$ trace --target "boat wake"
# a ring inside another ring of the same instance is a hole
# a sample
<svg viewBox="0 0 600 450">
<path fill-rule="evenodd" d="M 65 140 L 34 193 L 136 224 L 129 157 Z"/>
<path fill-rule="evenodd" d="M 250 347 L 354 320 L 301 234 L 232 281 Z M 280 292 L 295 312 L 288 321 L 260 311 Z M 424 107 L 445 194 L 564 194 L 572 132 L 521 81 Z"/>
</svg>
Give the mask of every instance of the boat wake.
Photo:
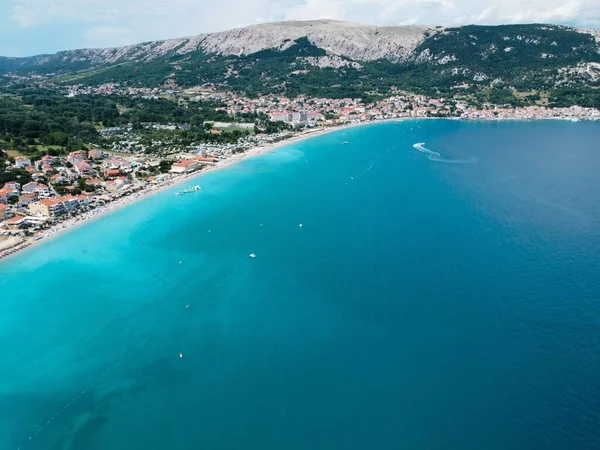
<svg viewBox="0 0 600 450">
<path fill-rule="evenodd" d="M 469 156 L 458 158 L 450 158 L 445 156 L 438 152 L 429 149 L 425 147 L 425 143 L 417 143 L 412 146 L 422 153 L 428 155 L 428 159 L 435 162 L 451 164 L 473 164 L 479 162 L 479 159 L 475 157 Z"/>
</svg>

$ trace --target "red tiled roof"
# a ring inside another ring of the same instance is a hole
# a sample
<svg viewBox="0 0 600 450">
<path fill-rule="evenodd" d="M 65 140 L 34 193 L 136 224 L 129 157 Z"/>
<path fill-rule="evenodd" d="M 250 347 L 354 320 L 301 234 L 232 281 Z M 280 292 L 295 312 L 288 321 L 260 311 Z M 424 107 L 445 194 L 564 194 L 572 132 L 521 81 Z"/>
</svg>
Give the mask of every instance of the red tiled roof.
<svg viewBox="0 0 600 450">
<path fill-rule="evenodd" d="M 194 164 L 198 164 L 196 160 L 182 160 L 173 164 L 173 166 L 182 167 L 187 167 Z"/>
<path fill-rule="evenodd" d="M 76 197 L 72 195 L 65 195 L 67 196 L 62 196 L 58 198 L 59 201 L 64 202 L 73 200 L 77 200 L 77 197 Z"/>
<path fill-rule="evenodd" d="M 42 204 L 46 206 L 53 206 L 59 203 L 61 203 L 61 200 L 56 198 L 53 198 L 49 199 L 41 199 L 39 202 Z"/>
</svg>

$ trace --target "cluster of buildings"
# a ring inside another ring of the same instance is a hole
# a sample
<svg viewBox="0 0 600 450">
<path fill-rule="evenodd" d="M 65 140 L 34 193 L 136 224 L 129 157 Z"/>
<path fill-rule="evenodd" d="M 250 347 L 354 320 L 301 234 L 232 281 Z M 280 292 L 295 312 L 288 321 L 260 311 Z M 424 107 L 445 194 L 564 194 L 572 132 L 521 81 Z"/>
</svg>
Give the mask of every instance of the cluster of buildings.
<svg viewBox="0 0 600 450">
<path fill-rule="evenodd" d="M 45 155 L 35 161 L 23 156 L 16 157 L 13 165 L 7 167 L 6 171 L 17 168 L 29 172 L 32 181 L 23 184 L 17 181 L 10 181 L 0 187 L 0 234 L 13 234 L 30 225 L 40 225 L 72 213 L 101 201 L 102 203 L 122 194 L 130 188 L 138 188 L 142 183 L 131 175 L 141 165 L 138 161 L 121 157 L 110 157 L 100 150 L 93 149 L 88 151 L 74 151 L 65 156 L 57 156 Z"/>
<path fill-rule="evenodd" d="M 141 156 L 120 156 L 93 149 L 88 151 L 74 151 L 65 156 L 44 156 L 34 162 L 25 157 L 17 157 L 12 165 L 8 166 L 6 170 L 18 168 L 30 172 L 32 181 L 22 184 L 17 181 L 10 181 L 0 187 L 0 244 L 4 236 L 13 235 L 22 235 L 27 229 L 34 231 L 67 218 L 82 211 L 102 205 L 147 188 L 151 189 L 157 184 L 170 182 L 174 178 L 198 170 L 207 165 L 214 165 L 223 158 L 219 154 L 199 149 L 189 153 L 170 156 L 167 165 L 171 167 L 169 173 L 157 173 L 157 169 L 161 166 L 161 159 L 148 160 Z"/>
<path fill-rule="evenodd" d="M 39 226 L 66 213 L 71 213 L 89 204 L 90 198 L 86 195 L 58 195 L 53 188 L 45 184 L 33 181 L 22 185 L 15 181 L 5 183 L 0 192 L 0 234 L 7 235 L 20 233 L 22 228 L 30 226 Z"/>
<path fill-rule="evenodd" d="M 162 95 L 167 95 L 173 92 L 172 90 L 161 88 L 131 87 L 125 86 L 119 83 L 105 83 L 97 86 L 75 85 L 69 85 L 65 86 L 68 97 L 74 97 L 80 95 L 125 95 L 149 98 L 157 98 Z"/>
<path fill-rule="evenodd" d="M 223 95 L 221 100 L 226 105 L 223 109 L 232 115 L 244 113 L 265 113 L 271 121 L 282 121 L 296 127 L 320 125 L 333 126 L 350 122 L 361 122 L 394 118 L 451 117 L 467 119 L 504 119 L 508 118 L 519 119 L 558 118 L 589 120 L 600 119 L 600 110 L 575 106 L 564 108 L 549 108 L 541 106 L 514 107 L 507 105 L 503 106 L 488 104 L 480 108 L 470 105 L 466 100 L 435 98 L 414 94 L 407 93 L 392 96 L 374 103 L 366 104 L 359 99 L 348 98 L 336 99 L 297 97 L 292 99 L 282 96 L 264 96 L 254 99 L 240 97 L 233 94 Z"/>
<path fill-rule="evenodd" d="M 221 158 L 215 154 L 202 153 L 198 154 L 189 154 L 177 155 L 178 160 L 171 165 L 170 173 L 177 174 L 183 174 L 196 171 L 207 165 L 214 165 L 219 162 Z"/>
<path fill-rule="evenodd" d="M 367 104 L 356 98 L 329 99 L 301 96 L 290 98 L 280 95 L 264 95 L 257 98 L 249 98 L 230 92 L 216 92 L 194 88 L 183 90 L 168 88 L 150 88 L 128 87 L 114 82 L 94 87 L 78 85 L 68 86 L 69 95 L 102 94 L 118 94 L 150 98 L 173 96 L 188 101 L 219 101 L 223 106 L 219 108 L 233 116 L 246 113 L 263 113 L 272 121 L 281 121 L 296 127 L 323 125 L 330 126 L 342 123 L 406 117 L 454 117 L 468 119 L 527 118 L 561 118 L 596 119 L 600 117 L 597 109 L 574 106 L 570 108 L 548 108 L 541 106 L 513 107 L 488 104 L 480 108 L 470 105 L 467 101 L 456 98 L 439 99 L 417 94 L 406 93 L 391 96 L 375 103 Z"/>
</svg>

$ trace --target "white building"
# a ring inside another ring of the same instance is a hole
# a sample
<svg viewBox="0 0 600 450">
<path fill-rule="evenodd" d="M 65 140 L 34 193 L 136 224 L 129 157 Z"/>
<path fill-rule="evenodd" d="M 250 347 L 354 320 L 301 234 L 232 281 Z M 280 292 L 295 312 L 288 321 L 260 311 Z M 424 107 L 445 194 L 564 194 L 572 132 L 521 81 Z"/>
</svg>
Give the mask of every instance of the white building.
<svg viewBox="0 0 600 450">
<path fill-rule="evenodd" d="M 170 171 L 173 173 L 186 173 L 191 172 L 199 168 L 199 162 L 194 160 L 180 160 L 182 161 L 175 162 L 172 166 Z"/>
<path fill-rule="evenodd" d="M 20 156 L 15 158 L 15 166 L 19 168 L 23 168 L 31 165 L 31 160 L 28 158 Z"/>
</svg>

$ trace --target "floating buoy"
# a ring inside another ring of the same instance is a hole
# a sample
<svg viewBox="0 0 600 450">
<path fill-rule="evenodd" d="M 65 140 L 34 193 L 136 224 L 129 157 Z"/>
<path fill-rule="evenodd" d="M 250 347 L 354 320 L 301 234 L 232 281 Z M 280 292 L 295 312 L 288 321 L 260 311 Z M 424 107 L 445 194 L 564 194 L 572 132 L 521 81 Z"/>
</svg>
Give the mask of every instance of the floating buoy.
<svg viewBox="0 0 600 450">
<path fill-rule="evenodd" d="M 299 227 L 302 228 L 303 226 L 302 222 L 300 225 L 299 223 Z"/>
<path fill-rule="evenodd" d="M 179 261 L 179 264 L 182 264 L 182 261 Z"/>
<path fill-rule="evenodd" d="M 188 303 L 185 307 L 186 309 L 189 308 L 190 305 Z"/>
</svg>

